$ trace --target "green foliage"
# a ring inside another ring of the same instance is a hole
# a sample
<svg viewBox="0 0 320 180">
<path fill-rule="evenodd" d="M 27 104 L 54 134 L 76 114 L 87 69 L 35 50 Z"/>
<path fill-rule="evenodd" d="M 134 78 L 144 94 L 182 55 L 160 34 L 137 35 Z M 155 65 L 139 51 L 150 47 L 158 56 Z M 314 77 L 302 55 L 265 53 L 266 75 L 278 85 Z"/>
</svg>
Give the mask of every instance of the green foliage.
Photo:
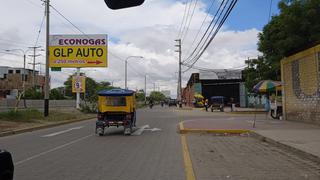
<svg viewBox="0 0 320 180">
<path fill-rule="evenodd" d="M 33 88 L 26 90 L 25 95 L 25 97 L 24 95 L 25 99 L 42 99 L 44 98 L 44 94 L 36 89 L 37 88 Z"/>
<path fill-rule="evenodd" d="M 320 20 L 320 0 L 282 0 L 279 4 L 280 13 L 278 16 L 274 16 L 270 22 L 264 27 L 263 32 L 259 34 L 258 50 L 262 52 L 268 62 L 274 63 L 276 68 L 279 68 L 279 62 L 283 57 L 287 56 L 293 52 L 299 50 L 309 47 L 315 44 L 320 42 Z"/>
<path fill-rule="evenodd" d="M 245 83 L 247 89 L 251 92 L 252 89 L 254 85 L 258 83 L 259 81 L 264 80 L 270 79 L 273 80 L 281 80 L 276 78 L 280 73 L 279 71 L 275 71 L 275 69 L 269 62 L 268 63 L 264 57 L 258 57 L 258 59 L 254 59 L 246 60 L 245 62 L 247 66 L 243 72 L 243 76 L 246 82 Z"/>
<path fill-rule="evenodd" d="M 114 89 L 116 87 L 111 86 L 110 82 L 104 81 L 100 82 L 96 82 L 93 78 L 87 77 L 86 78 L 86 89 L 84 94 L 81 94 L 82 102 L 80 105 L 81 111 L 84 112 L 88 113 L 92 113 L 97 111 L 97 104 L 98 96 L 98 92 L 102 90 Z M 76 93 L 72 93 L 72 76 L 74 75 L 70 75 L 66 82 L 64 82 L 65 88 L 65 92 L 66 96 L 72 97 L 74 100 L 76 97 Z"/>
<path fill-rule="evenodd" d="M 136 92 L 136 100 L 140 102 L 146 101 L 145 100 L 145 95 L 144 90 L 140 89 L 140 90 Z"/>
<path fill-rule="evenodd" d="M 150 94 L 149 99 L 152 99 L 154 101 L 158 101 L 156 102 L 163 101 L 166 99 L 166 98 L 164 94 L 158 91 L 152 91 Z"/>
<path fill-rule="evenodd" d="M 261 80 L 271 79 L 272 80 L 281 80 L 280 65 L 280 61 L 281 59 L 294 53 L 312 46 L 320 42 L 320 0 L 281 0 L 279 3 L 280 14 L 272 17 L 271 21 L 264 27 L 262 32 L 259 35 L 258 50 L 263 53 L 263 56 L 256 59 L 245 62 L 248 66 L 244 71 L 244 77 L 246 80 L 246 86 L 250 91 L 254 85 Z"/>
<path fill-rule="evenodd" d="M 50 92 L 50 99 L 55 100 L 60 100 L 65 99 L 64 94 L 64 87 L 59 87 L 57 88 L 51 89 Z"/>
<path fill-rule="evenodd" d="M 34 120 L 38 120 L 43 118 L 43 116 L 41 112 L 37 110 L 33 109 L 26 109 L 28 110 L 18 111 L 14 112 L 16 111 L 1 112 L 0 115 L 0 120 L 12 121 L 21 122 L 33 122 Z"/>
</svg>

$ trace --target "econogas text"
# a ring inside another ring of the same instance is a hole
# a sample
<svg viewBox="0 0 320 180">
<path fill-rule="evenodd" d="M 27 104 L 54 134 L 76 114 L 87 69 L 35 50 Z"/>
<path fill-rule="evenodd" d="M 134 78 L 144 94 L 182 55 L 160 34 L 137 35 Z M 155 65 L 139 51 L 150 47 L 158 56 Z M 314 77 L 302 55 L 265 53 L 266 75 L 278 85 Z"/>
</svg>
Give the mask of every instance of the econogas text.
<svg viewBox="0 0 320 180">
<path fill-rule="evenodd" d="M 72 56 L 79 57 L 100 57 L 104 56 L 104 49 L 102 48 L 88 47 L 82 48 L 80 47 L 76 49 L 72 48 L 55 48 L 53 51 L 53 55 L 56 57 L 68 57 Z"/>
</svg>

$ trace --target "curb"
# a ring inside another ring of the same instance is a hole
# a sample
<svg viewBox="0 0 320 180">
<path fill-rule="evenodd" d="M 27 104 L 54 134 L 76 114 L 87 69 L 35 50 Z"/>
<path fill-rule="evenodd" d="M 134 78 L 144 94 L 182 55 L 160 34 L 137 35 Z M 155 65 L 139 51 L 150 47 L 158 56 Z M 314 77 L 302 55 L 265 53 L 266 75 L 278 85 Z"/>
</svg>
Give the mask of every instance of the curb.
<svg viewBox="0 0 320 180">
<path fill-rule="evenodd" d="M 282 148 L 286 150 L 290 151 L 311 161 L 314 161 L 320 164 L 320 157 L 304 151 L 286 144 L 280 142 L 270 138 L 264 136 L 254 131 L 252 131 L 252 133 L 253 137 L 258 139 L 264 142 L 267 142 L 274 145 Z"/>
<path fill-rule="evenodd" d="M 180 121 L 178 128 L 178 133 L 182 134 L 193 133 L 199 133 L 216 134 L 239 134 L 252 133 L 252 131 L 251 130 L 241 129 L 193 129 L 185 128 L 182 121 L 181 123 Z"/>
<path fill-rule="evenodd" d="M 62 125 L 69 124 L 82 121 L 89 120 L 93 119 L 95 117 L 86 117 L 88 118 L 83 118 L 75 119 L 67 121 L 63 121 L 58 123 L 43 125 L 36 126 L 27 128 L 20 129 L 7 131 L 5 132 L 0 132 L 0 137 L 8 136 L 10 135 L 19 134 L 27 132 L 29 132 L 42 129 L 54 127 Z"/>
<path fill-rule="evenodd" d="M 235 111 L 233 112 L 226 112 L 224 113 L 231 114 L 265 114 L 268 112 L 262 111 Z"/>
<path fill-rule="evenodd" d="M 274 145 L 294 153 L 298 155 L 311 161 L 315 161 L 315 162 L 320 164 L 320 157 L 317 156 L 299 149 L 272 139 L 264 136 L 260 134 L 255 131 L 251 130 L 228 129 L 218 129 L 214 130 L 210 129 L 189 129 L 184 127 L 183 122 L 180 122 L 178 126 L 178 133 L 182 134 L 193 133 L 198 133 L 217 134 L 245 134 L 245 133 L 253 135 L 252 137 L 256 138 L 264 142 L 267 142 Z"/>
</svg>

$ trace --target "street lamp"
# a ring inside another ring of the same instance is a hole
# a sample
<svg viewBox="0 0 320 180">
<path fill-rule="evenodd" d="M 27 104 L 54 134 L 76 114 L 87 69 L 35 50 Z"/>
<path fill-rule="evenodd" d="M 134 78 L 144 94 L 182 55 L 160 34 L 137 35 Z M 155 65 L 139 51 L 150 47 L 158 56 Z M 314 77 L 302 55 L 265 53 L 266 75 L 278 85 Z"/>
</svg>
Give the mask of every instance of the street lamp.
<svg viewBox="0 0 320 180">
<path fill-rule="evenodd" d="M 26 54 L 30 49 L 25 50 L 21 49 L 9 49 L 4 51 L 8 52 L 17 51 L 22 52 L 23 56 L 23 60 L 24 62 L 23 67 L 22 82 L 23 83 L 22 86 L 23 90 L 22 94 L 24 97 L 25 93 L 25 84 L 26 78 L 25 74 L 26 68 Z M 26 109 L 26 103 L 24 98 L 24 106 Z"/>
<path fill-rule="evenodd" d="M 140 56 L 130 56 L 126 58 L 125 61 L 125 89 L 127 89 L 127 63 L 129 62 L 126 62 L 130 59 L 128 58 L 138 58 L 142 59 L 144 57 Z"/>
</svg>

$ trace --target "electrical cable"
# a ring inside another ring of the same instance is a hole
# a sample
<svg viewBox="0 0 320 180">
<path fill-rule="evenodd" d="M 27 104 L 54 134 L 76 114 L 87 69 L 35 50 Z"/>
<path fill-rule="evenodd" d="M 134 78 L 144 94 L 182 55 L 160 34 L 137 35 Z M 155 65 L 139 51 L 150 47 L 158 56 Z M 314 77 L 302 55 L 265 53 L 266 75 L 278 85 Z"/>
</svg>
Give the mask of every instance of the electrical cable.
<svg viewBox="0 0 320 180">
<path fill-rule="evenodd" d="M 45 13 L 44 16 L 42 18 L 40 27 L 38 33 L 34 47 L 36 47 L 38 43 L 41 32 L 44 22 L 45 18 Z"/>
<path fill-rule="evenodd" d="M 190 47 L 188 49 L 186 54 L 189 54 L 193 45 L 197 39 L 201 31 L 202 27 L 203 27 L 206 20 L 209 15 L 209 13 L 210 13 L 215 1 L 216 0 L 212 0 L 212 2 L 208 10 L 208 12 L 205 17 L 204 20 L 203 20 L 201 25 L 195 37 L 192 42 Z"/>
<path fill-rule="evenodd" d="M 184 36 L 183 35 L 181 42 L 182 40 L 182 45 L 185 39 L 188 34 L 189 28 L 194 15 L 195 10 L 198 2 L 198 0 L 195 0 L 195 3 L 193 8 L 192 13 L 190 17 L 190 19 L 185 33 Z"/>
<path fill-rule="evenodd" d="M 207 36 L 207 34 L 209 31 L 212 25 L 216 19 L 217 16 L 225 1 L 226 0 L 223 0 L 220 5 L 217 11 L 211 21 L 205 32 L 198 43 L 196 47 L 186 60 L 182 61 L 182 63 L 184 63 L 188 61 L 194 54 L 197 50 L 200 45 L 205 37 Z M 210 33 L 208 36 L 209 38 Z"/>
<path fill-rule="evenodd" d="M 190 10 L 193 0 L 189 0 L 191 1 L 187 4 L 188 6 L 187 15 L 186 16 L 184 25 L 179 38 L 183 37 L 184 36 L 184 32 L 186 28 L 187 23 L 189 18 Z"/>
<path fill-rule="evenodd" d="M 189 0 L 186 0 L 186 4 L 185 5 L 183 17 L 179 30 L 178 36 L 177 37 L 179 38 L 182 32 L 181 32 L 184 22 L 186 13 L 187 5 Z"/>
<path fill-rule="evenodd" d="M 68 22 L 75 28 L 80 32 L 83 34 L 85 34 L 82 30 L 75 25 L 67 18 L 59 11 L 54 7 L 55 6 L 50 5 L 51 8 L 62 17 Z"/>
<path fill-rule="evenodd" d="M 190 65 L 192 66 L 196 63 L 205 51 L 209 46 L 224 23 L 234 7 L 236 5 L 237 1 L 238 0 L 233 0 L 235 1 L 232 1 L 225 14 L 223 18 L 220 22 L 219 26 L 216 29 L 216 30 L 206 45 L 200 53 L 194 58 L 194 62 Z M 189 70 L 185 70 L 184 72 L 185 72 Z"/>
</svg>

